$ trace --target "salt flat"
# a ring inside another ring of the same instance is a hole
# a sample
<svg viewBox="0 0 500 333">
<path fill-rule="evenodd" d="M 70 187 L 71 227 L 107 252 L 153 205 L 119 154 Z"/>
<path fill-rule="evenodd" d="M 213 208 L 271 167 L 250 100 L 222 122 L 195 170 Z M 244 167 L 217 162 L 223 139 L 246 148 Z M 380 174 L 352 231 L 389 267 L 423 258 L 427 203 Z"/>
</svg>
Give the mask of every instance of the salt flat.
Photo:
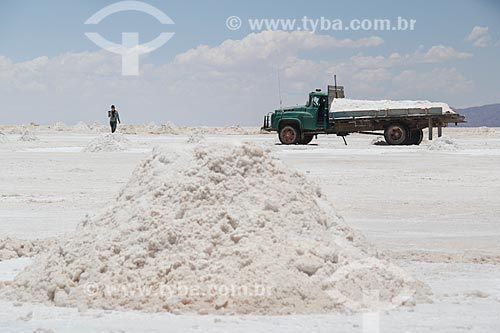
<svg viewBox="0 0 500 333">
<path fill-rule="evenodd" d="M 500 322 L 500 222 L 500 205 L 498 199 L 500 192 L 500 129 L 444 129 L 444 133 L 453 144 L 438 145 L 425 141 L 420 146 L 396 147 L 370 145 L 374 137 L 359 135 L 348 136 L 348 147 L 336 136 L 321 136 L 309 146 L 281 146 L 275 135 L 243 135 L 203 134 L 203 142 L 255 142 L 269 148 L 272 154 L 317 183 L 346 223 L 360 231 L 375 245 L 395 257 L 399 264 L 434 289 L 433 303 L 397 309 L 379 314 L 380 331 L 450 331 L 465 330 L 481 332 L 496 331 Z M 99 133 L 44 130 L 34 130 L 39 141 L 18 141 L 19 133 L 5 134 L 6 139 L 0 145 L 0 238 L 10 237 L 32 239 L 59 236 L 73 230 L 86 214 L 94 215 L 107 205 L 126 182 L 137 164 L 156 145 L 188 146 L 189 135 L 128 134 L 130 145 L 126 151 L 95 153 L 82 152 L 87 145 Z M 361 314 L 348 315 L 263 317 L 251 316 L 194 316 L 91 310 L 79 313 L 77 309 L 58 308 L 32 304 L 14 304 L 3 300 L 0 304 L 0 331 L 21 332 L 44 328 L 59 332 L 118 330 L 131 331 L 146 330 L 142 322 L 147 321 L 149 331 L 163 331 L 165 326 L 182 331 L 305 331 L 344 331 L 361 332 L 368 327 Z M 8 279 L 26 259 L 0 262 L 0 277 Z"/>
</svg>

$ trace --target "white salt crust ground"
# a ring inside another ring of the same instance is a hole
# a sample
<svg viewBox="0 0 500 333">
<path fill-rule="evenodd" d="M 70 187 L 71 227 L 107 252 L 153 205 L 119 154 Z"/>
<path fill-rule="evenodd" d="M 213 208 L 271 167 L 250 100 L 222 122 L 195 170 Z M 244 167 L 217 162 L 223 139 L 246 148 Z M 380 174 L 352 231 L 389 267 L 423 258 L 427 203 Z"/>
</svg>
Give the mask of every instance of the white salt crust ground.
<svg viewBox="0 0 500 333">
<path fill-rule="evenodd" d="M 389 308 L 428 300 L 429 289 L 369 246 L 361 235 L 354 232 L 342 222 L 319 189 L 301 174 L 285 167 L 281 162 L 274 160 L 261 148 L 253 144 L 233 145 L 195 145 L 192 149 L 176 150 L 155 149 L 136 169 L 113 203 L 100 215 L 83 221 L 72 237 L 43 253 L 8 286 L 0 290 L 2 296 L 24 301 L 39 301 L 61 306 L 90 307 L 110 309 L 135 309 L 149 311 L 169 311 L 177 313 L 214 313 L 297 314 Z M 238 292 L 225 292 L 234 287 Z"/>
</svg>

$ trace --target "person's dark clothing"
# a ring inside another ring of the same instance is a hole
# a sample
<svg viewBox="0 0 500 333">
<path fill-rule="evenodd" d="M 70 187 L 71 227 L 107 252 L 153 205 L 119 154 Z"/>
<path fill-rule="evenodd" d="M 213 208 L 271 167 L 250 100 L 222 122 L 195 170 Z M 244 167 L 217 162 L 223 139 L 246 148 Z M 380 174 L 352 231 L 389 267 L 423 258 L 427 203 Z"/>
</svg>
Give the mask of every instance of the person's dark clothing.
<svg viewBox="0 0 500 333">
<path fill-rule="evenodd" d="M 113 133 L 115 132 L 117 127 L 117 123 L 121 123 L 118 111 L 114 110 L 110 110 L 109 112 L 108 110 L 108 116 L 110 119 L 111 132 Z"/>
<path fill-rule="evenodd" d="M 318 120 L 324 120 L 324 118 L 326 114 L 326 100 L 323 98 L 321 98 L 319 103 L 318 112 Z"/>
<path fill-rule="evenodd" d="M 110 110 L 109 112 L 108 110 L 108 117 L 109 117 L 111 122 L 116 122 L 116 121 L 120 123 L 120 120 L 118 111 L 114 110 L 115 111 Z"/>
</svg>

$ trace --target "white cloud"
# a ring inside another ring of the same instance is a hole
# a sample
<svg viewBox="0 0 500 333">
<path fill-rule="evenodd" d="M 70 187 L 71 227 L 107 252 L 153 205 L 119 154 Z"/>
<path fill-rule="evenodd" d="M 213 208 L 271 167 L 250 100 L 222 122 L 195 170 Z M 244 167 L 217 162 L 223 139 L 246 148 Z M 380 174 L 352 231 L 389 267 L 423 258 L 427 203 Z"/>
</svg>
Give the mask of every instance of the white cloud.
<svg viewBox="0 0 500 333">
<path fill-rule="evenodd" d="M 474 26 L 472 30 L 466 37 L 466 38 L 468 41 L 472 41 L 477 39 L 483 36 L 488 34 L 489 27 Z"/>
<path fill-rule="evenodd" d="M 371 68 L 386 68 L 400 66 L 405 66 L 410 64 L 429 63 L 438 63 L 445 62 L 452 59 L 466 59 L 472 57 L 472 54 L 464 52 L 460 52 L 449 46 L 440 45 L 436 45 L 425 51 L 421 45 L 414 53 L 409 54 L 391 53 L 388 57 L 380 56 L 363 56 L 362 54 L 351 57 L 351 61 L 358 67 Z"/>
<path fill-rule="evenodd" d="M 444 62 L 451 59 L 466 59 L 472 57 L 472 54 L 464 52 L 460 52 L 455 50 L 451 47 L 442 45 L 438 45 L 430 48 L 426 53 L 422 55 L 423 62 L 432 63 Z"/>
<path fill-rule="evenodd" d="M 471 55 L 440 45 L 432 47 L 428 50 L 418 49 L 414 54 L 404 55 L 394 53 L 387 57 L 369 57 L 357 56 L 344 61 L 303 59 L 299 54 L 310 49 L 360 48 L 380 45 L 384 41 L 377 36 L 354 40 L 315 35 L 307 32 L 266 31 L 249 35 L 241 40 L 227 40 L 216 46 L 200 46 L 178 55 L 172 61 L 162 65 L 141 64 L 141 75 L 137 77 L 121 77 L 121 57 L 104 51 L 62 54 L 53 58 L 41 57 L 25 62 L 14 63 L 10 59 L 0 56 L 0 99 L 5 107 L 0 110 L 0 117 L 6 121 L 68 122 L 106 120 L 105 112 L 110 104 L 116 104 L 121 111 L 124 122 L 171 121 L 181 124 L 235 124 L 258 125 L 262 116 L 278 106 L 277 70 L 280 72 L 284 104 L 304 103 L 307 92 L 315 88 L 325 88 L 327 82 L 332 82 L 332 74 L 338 74 L 340 84 L 346 85 L 347 95 L 363 98 L 381 98 L 395 96 L 414 99 L 418 86 L 418 94 L 437 96 L 453 88 L 460 88 L 469 82 L 456 71 L 410 72 L 403 66 L 410 63 L 437 63 L 456 58 L 466 58 Z M 395 68 L 402 67 L 402 73 Z"/>
<path fill-rule="evenodd" d="M 483 48 L 487 47 L 491 45 L 491 38 L 488 36 L 483 36 L 474 41 L 473 45 L 477 47 Z"/>
<path fill-rule="evenodd" d="M 466 40 L 472 42 L 474 46 L 482 48 L 486 47 L 491 45 L 491 38 L 489 35 L 489 27 L 474 26 L 471 32 L 466 36 Z"/>
<path fill-rule="evenodd" d="M 264 60 L 276 60 L 291 55 L 295 55 L 298 51 L 315 49 L 336 48 L 356 48 L 377 46 L 383 44 L 383 39 L 374 36 L 357 40 L 345 39 L 338 39 L 334 37 L 325 35 L 318 35 L 304 31 L 300 32 L 270 31 L 271 30 L 258 33 L 252 33 L 241 40 L 227 40 L 216 47 L 210 47 L 206 45 L 202 45 L 176 56 L 174 64 L 188 64 L 193 63 L 227 68 L 236 64 L 241 66 L 241 62 L 258 62 Z"/>
</svg>

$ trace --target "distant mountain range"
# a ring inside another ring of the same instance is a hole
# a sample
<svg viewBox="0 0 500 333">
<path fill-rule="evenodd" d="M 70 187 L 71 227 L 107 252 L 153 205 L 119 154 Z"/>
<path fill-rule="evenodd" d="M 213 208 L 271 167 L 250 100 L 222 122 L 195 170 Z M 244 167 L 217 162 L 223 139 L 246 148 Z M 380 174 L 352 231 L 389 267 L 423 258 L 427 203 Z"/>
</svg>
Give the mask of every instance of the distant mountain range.
<svg viewBox="0 0 500 333">
<path fill-rule="evenodd" d="M 498 104 L 494 104 L 472 107 L 461 109 L 456 109 L 456 112 L 460 114 L 465 116 L 467 123 L 460 125 L 467 127 L 478 127 L 482 126 L 493 127 L 500 127 L 500 103 L 496 103 Z"/>
</svg>

